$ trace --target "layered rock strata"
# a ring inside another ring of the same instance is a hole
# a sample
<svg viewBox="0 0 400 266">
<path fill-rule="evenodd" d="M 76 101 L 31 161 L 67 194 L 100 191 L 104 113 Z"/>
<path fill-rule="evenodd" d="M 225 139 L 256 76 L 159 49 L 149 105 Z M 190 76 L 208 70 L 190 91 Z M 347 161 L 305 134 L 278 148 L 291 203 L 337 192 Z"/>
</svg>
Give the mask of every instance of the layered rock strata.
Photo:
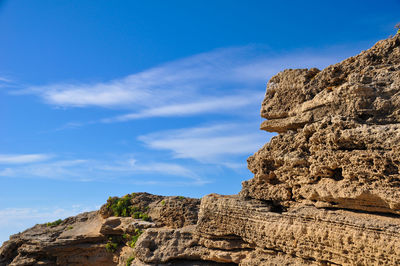
<svg viewBox="0 0 400 266">
<path fill-rule="evenodd" d="M 164 197 L 142 193 L 111 199 L 97 212 L 87 213 L 72 217 L 55 226 L 39 225 L 11 237 L 0 249 L 0 265 L 256 265 L 398 265 L 400 258 L 400 35 L 379 42 L 370 49 L 323 70 L 313 69 L 284 70 L 270 79 L 260 115 L 268 120 L 262 122 L 261 129 L 280 133 L 248 159 L 248 167 L 255 177 L 245 182 L 239 195 L 226 196 L 211 194 L 199 200 L 179 197 Z"/>
</svg>

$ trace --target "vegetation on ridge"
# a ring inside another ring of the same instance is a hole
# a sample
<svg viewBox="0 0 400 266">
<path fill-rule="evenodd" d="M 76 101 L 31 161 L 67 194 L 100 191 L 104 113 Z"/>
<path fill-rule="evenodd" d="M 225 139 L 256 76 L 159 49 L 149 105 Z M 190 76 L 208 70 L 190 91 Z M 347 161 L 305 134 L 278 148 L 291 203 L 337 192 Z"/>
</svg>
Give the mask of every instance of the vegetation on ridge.
<svg viewBox="0 0 400 266">
<path fill-rule="evenodd" d="M 64 221 L 60 219 L 57 220 L 53 222 L 50 222 L 46 223 L 46 226 L 49 227 L 54 227 L 59 225 Z"/>
<path fill-rule="evenodd" d="M 132 263 L 135 258 L 136 257 L 132 256 L 128 258 L 126 264 L 126 266 L 131 266 Z"/>
<path fill-rule="evenodd" d="M 108 212 L 109 211 L 113 216 L 128 217 L 132 217 L 136 219 L 141 219 L 145 221 L 150 221 L 151 217 L 147 214 L 148 208 L 149 207 L 142 207 L 136 206 L 132 204 L 132 199 L 137 195 L 134 193 L 130 194 L 128 194 L 120 198 L 118 197 L 109 197 L 105 206 Z"/>
</svg>

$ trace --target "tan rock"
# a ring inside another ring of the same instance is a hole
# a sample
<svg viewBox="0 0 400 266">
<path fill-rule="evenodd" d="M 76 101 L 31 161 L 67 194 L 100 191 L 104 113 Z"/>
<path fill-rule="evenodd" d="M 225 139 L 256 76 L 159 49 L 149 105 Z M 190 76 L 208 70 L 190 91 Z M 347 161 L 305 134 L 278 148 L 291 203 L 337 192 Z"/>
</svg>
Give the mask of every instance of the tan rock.
<svg viewBox="0 0 400 266">
<path fill-rule="evenodd" d="M 106 252 L 105 246 L 106 237 L 100 233 L 100 229 L 104 220 L 97 212 L 90 212 L 81 214 L 77 216 L 68 218 L 59 225 L 53 227 L 45 224 L 37 225 L 21 233 L 11 236 L 9 241 L 6 241 L 0 249 L 0 265 L 94 265 L 109 265 L 113 263 L 113 254 Z"/>
<path fill-rule="evenodd" d="M 315 69 L 306 69 L 286 70 L 271 78 L 267 86 L 267 92 L 261 108 L 261 116 L 269 120 L 262 123 L 261 128 L 268 131 L 281 133 L 303 127 L 307 123 L 319 121 L 327 116 L 336 115 L 352 118 L 361 123 L 369 123 L 384 124 L 400 122 L 400 34 L 393 38 L 378 42 L 374 47 L 344 61 L 330 66 L 319 72 Z"/>
<path fill-rule="evenodd" d="M 197 234 L 195 226 L 187 226 L 179 229 L 160 228 L 156 229 L 148 229 L 140 238 L 136 245 L 135 250 L 138 259 L 143 262 L 156 264 L 161 263 L 167 263 L 177 259 L 188 261 L 211 261 L 221 263 L 239 263 L 250 252 L 245 247 L 241 248 L 241 245 L 249 246 L 242 241 L 238 244 L 238 239 L 218 239 L 214 241 L 210 239 L 204 240 Z M 204 244 L 207 242 L 204 246 L 200 244 Z"/>
<path fill-rule="evenodd" d="M 338 117 L 328 117 L 323 120 L 306 126 L 296 132 L 288 132 L 275 137 L 260 150 L 248 159 L 248 167 L 255 175 L 254 179 L 243 183 L 243 189 L 240 194 L 245 197 L 274 201 L 279 205 L 287 207 L 302 203 L 313 204 L 313 202 L 320 206 L 379 212 L 400 213 L 400 176 L 399 172 L 400 160 L 400 124 L 376 125 L 360 124 L 354 121 Z M 322 206 L 319 202 L 325 202 Z"/>
<path fill-rule="evenodd" d="M 188 225 L 196 224 L 197 220 L 197 216 L 200 200 L 198 199 L 190 198 L 179 196 L 164 196 L 154 195 L 147 193 L 132 193 L 131 201 L 130 204 L 140 211 L 149 215 L 154 223 L 158 226 L 165 226 L 175 228 L 179 228 Z M 108 206 L 108 204 L 104 204 L 100 209 L 100 213 L 105 219 L 114 215 L 112 211 Z M 125 196 L 130 196 L 129 194 Z"/>
<path fill-rule="evenodd" d="M 252 200 L 246 201 L 236 196 L 228 196 L 210 195 L 203 197 L 199 217 L 197 229 L 200 233 L 212 235 L 219 238 L 234 236 L 240 237 L 246 242 L 257 247 L 240 261 L 240 265 L 258 265 L 263 261 L 262 265 L 273 265 L 274 261 L 281 265 L 305 265 L 326 264 L 353 265 L 395 265 L 400 259 L 400 244 L 398 240 L 400 236 L 400 221 L 397 217 L 383 216 L 339 210 L 318 209 L 311 206 L 292 209 L 282 213 L 269 211 L 272 207 L 269 203 Z"/>
<path fill-rule="evenodd" d="M 158 226 L 164 226 L 172 228 L 179 228 L 185 225 L 194 225 L 197 221 L 198 209 L 201 200 L 181 197 L 168 197 L 153 195 L 146 193 L 136 193 L 132 200 L 132 205 L 139 210 L 143 210 L 150 215 L 153 221 L 145 221 L 128 217 L 120 217 L 110 216 L 105 204 L 100 211 L 80 214 L 66 219 L 58 225 L 50 226 L 45 224 L 37 225 L 19 234 L 11 236 L 9 241 L 5 242 L 0 249 L 0 265 L 83 265 L 87 266 L 116 265 L 126 265 L 129 258 L 136 256 L 134 249 L 130 245 L 130 236 L 138 234 L 138 230 L 143 231 Z M 118 244 L 113 252 L 107 251 L 106 246 L 109 241 Z M 135 260 L 130 265 L 152 265 L 147 263 Z M 199 262 L 199 265 L 214 265 L 214 263 Z M 171 255 L 171 259 L 177 259 Z M 165 229 L 173 231 L 176 229 Z"/>
</svg>

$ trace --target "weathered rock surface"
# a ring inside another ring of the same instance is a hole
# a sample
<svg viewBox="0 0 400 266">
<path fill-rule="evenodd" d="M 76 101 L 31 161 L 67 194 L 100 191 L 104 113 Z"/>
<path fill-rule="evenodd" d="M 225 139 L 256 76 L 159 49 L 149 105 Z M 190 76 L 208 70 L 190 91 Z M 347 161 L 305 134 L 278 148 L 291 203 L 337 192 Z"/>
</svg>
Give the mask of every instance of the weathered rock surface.
<svg viewBox="0 0 400 266">
<path fill-rule="evenodd" d="M 245 197 L 274 201 L 286 207 L 302 204 L 312 204 L 319 207 L 325 207 L 342 208 L 375 212 L 400 213 L 400 176 L 399 172 L 400 160 L 400 124 L 372 125 L 360 124 L 351 119 L 335 116 L 325 118 L 320 122 L 309 124 L 298 130 L 285 133 L 275 137 L 253 156 L 248 159 L 248 166 L 255 176 L 252 180 L 245 182 L 241 194 Z"/>
<path fill-rule="evenodd" d="M 273 201 L 280 205 L 287 207 L 304 204 L 312 204 L 319 207 L 343 208 L 373 212 L 400 213 L 400 155 L 399 151 L 400 139 L 399 113 L 400 109 L 400 34 L 393 38 L 378 42 L 374 47 L 319 72 L 315 69 L 307 70 L 289 70 L 281 72 L 269 81 L 266 96 L 262 105 L 261 115 L 269 120 L 262 123 L 261 128 L 266 130 L 281 132 L 279 136 L 275 137 L 259 151 L 248 159 L 249 168 L 255 175 L 254 179 L 244 183 L 241 196 Z"/>
<path fill-rule="evenodd" d="M 376 124 L 388 124 L 400 122 L 400 90 L 400 35 L 398 34 L 393 38 L 378 42 L 374 47 L 344 61 L 328 67 L 321 71 L 317 69 L 304 69 L 286 70 L 271 78 L 267 86 L 266 96 L 262 104 L 261 116 L 269 120 L 262 123 L 261 128 L 268 131 L 281 133 L 303 127 L 306 124 L 320 121 L 327 116 L 339 115 L 353 119 L 361 123 Z"/>
<path fill-rule="evenodd" d="M 134 195 L 131 200 L 131 204 L 139 210 L 142 210 L 147 213 L 158 227 L 164 226 L 178 228 L 187 225 L 195 224 L 197 221 L 197 217 L 200 203 L 199 199 L 188 198 L 175 196 L 168 197 L 150 194 L 148 193 L 133 193 Z M 112 210 L 106 208 L 106 203 L 100 208 L 100 213 L 104 219 L 105 218 L 113 216 Z"/>
<path fill-rule="evenodd" d="M 59 226 L 49 227 L 44 224 L 35 226 L 21 233 L 11 236 L 9 241 L 5 242 L 0 250 L 0 265 L 98 265 L 111 265 L 113 262 L 113 254 L 106 252 L 105 245 L 107 238 L 99 233 L 103 220 L 96 212 L 90 212 L 66 219 Z"/>
<path fill-rule="evenodd" d="M 234 235 L 253 246 L 252 250 L 247 257 L 239 262 L 243 265 L 260 265 L 259 261 L 266 265 L 273 265 L 273 258 L 280 265 L 290 265 L 294 264 L 303 265 L 328 264 L 351 265 L 395 265 L 400 259 L 400 244 L 398 240 L 400 236 L 400 219 L 396 216 L 381 216 L 342 210 L 319 209 L 312 206 L 306 206 L 298 208 L 292 208 L 285 212 L 275 212 L 272 205 L 263 201 L 249 200 L 245 201 L 235 196 L 228 196 L 210 195 L 203 198 L 197 228 L 199 232 L 221 238 Z M 259 255 L 253 255 L 256 251 Z"/>
<path fill-rule="evenodd" d="M 119 217 L 109 216 L 105 205 L 98 211 L 81 214 L 77 216 L 68 218 L 57 225 L 49 225 L 43 224 L 37 225 L 21 233 L 11 236 L 9 241 L 6 241 L 0 249 L 0 265 L 101 265 L 121 265 L 125 266 L 128 259 L 134 256 L 133 246 L 130 242 L 130 237 L 149 228 L 163 226 L 169 226 L 173 228 L 196 224 L 200 200 L 196 199 L 177 197 L 168 197 L 152 195 L 147 193 L 136 193 L 132 200 L 132 205 L 140 209 L 147 209 L 149 214 L 154 216 L 154 221 L 146 221 L 129 217 Z M 116 247 L 114 251 L 107 250 L 107 243 L 115 243 Z"/>
<path fill-rule="evenodd" d="M 57 226 L 38 225 L 14 236 L 0 248 L 0 265 L 248 265 L 398 265 L 400 260 L 400 35 L 381 41 L 370 49 L 323 70 L 313 69 L 285 70 L 270 79 L 260 115 L 268 120 L 262 123 L 261 129 L 280 133 L 248 159 L 248 167 L 255 177 L 245 182 L 239 195 L 226 196 L 211 194 L 199 200 L 180 197 L 166 197 L 140 193 L 110 199 L 98 212 L 86 213 L 65 220 Z M 146 222 L 131 217 L 142 217 Z"/>
</svg>

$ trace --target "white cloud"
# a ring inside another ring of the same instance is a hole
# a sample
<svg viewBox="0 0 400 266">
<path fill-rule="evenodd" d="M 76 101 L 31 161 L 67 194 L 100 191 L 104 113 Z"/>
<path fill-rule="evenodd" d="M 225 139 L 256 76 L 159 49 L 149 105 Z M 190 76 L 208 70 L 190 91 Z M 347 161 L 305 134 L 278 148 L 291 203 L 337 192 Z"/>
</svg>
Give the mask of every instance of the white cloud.
<svg viewBox="0 0 400 266">
<path fill-rule="evenodd" d="M 151 108 L 145 109 L 142 111 L 135 113 L 131 113 L 118 116 L 111 118 L 104 119 L 101 121 L 106 123 L 111 122 L 125 121 L 143 118 L 154 117 L 186 116 L 209 113 L 227 113 L 229 112 L 237 114 L 239 109 L 243 113 L 242 107 L 251 106 L 251 105 L 256 106 L 256 103 L 261 102 L 264 93 L 247 93 L 249 92 L 238 95 L 216 98 L 201 99 L 201 101 L 179 104 L 175 104 Z"/>
<path fill-rule="evenodd" d="M 266 141 L 268 136 L 263 132 L 259 132 L 257 124 L 243 123 L 231 124 L 224 124 L 200 127 L 158 132 L 138 137 L 142 141 L 152 149 L 168 150 L 173 152 L 173 158 L 188 158 L 207 163 L 213 163 L 228 166 L 238 165 L 233 162 L 229 161 L 230 157 L 247 155 L 252 153 L 260 148 Z"/>
<path fill-rule="evenodd" d="M 36 162 L 43 161 L 50 159 L 53 155 L 45 154 L 0 154 L 0 164 L 23 164 Z"/>
<path fill-rule="evenodd" d="M 1 77 L 0 75 L 0 82 L 9 83 L 13 82 L 11 81 L 13 80 L 7 79 L 9 78 Z"/>
<path fill-rule="evenodd" d="M 74 205 L 67 209 L 58 207 L 34 208 L 12 208 L 0 209 L 0 227 L 6 226 L 6 225 L 20 221 L 20 222 L 32 219 L 36 220 L 40 220 L 44 222 L 52 221 L 57 219 L 64 218 L 86 211 L 94 210 L 95 208 L 91 208 L 83 207 L 79 205 Z"/>
<path fill-rule="evenodd" d="M 120 107 L 138 108 L 170 103 L 186 102 L 186 100 L 193 100 L 203 95 L 220 94 L 215 87 L 223 84 L 230 83 L 238 78 L 232 76 L 232 64 L 239 64 L 244 54 L 250 49 L 246 47 L 244 48 L 224 49 L 218 50 L 208 53 L 201 54 L 175 61 L 118 79 L 105 82 L 89 84 L 65 84 L 61 83 L 42 86 L 31 86 L 23 93 L 32 93 L 40 95 L 47 103 L 62 106 L 72 106 L 81 107 L 90 106 L 113 107 L 122 108 Z M 207 92 L 201 92 L 203 88 L 207 88 Z"/>
<path fill-rule="evenodd" d="M 14 89 L 21 89 L 21 86 L 18 85 L 16 81 L 11 79 L 11 78 L 3 76 L 0 76 L 0 88 L 6 88 L 7 90 Z"/>
<path fill-rule="evenodd" d="M 99 165 L 99 169 L 105 171 L 117 172 L 120 174 L 143 173 L 158 173 L 156 174 L 175 176 L 188 178 L 194 180 L 197 184 L 201 184 L 206 182 L 195 173 L 186 167 L 175 163 L 152 162 L 144 163 L 138 162 L 134 159 L 130 158 L 125 160 L 119 161 L 112 164 L 103 164 Z"/>
<path fill-rule="evenodd" d="M 176 163 L 156 162 L 138 162 L 130 157 L 124 156 L 127 158 L 120 160 L 108 160 L 84 159 L 64 160 L 52 161 L 44 163 L 35 163 L 19 166 L 9 166 L 0 170 L 0 176 L 8 177 L 37 178 L 45 178 L 52 179 L 69 180 L 85 182 L 96 181 L 113 180 L 118 179 L 131 182 L 136 182 L 136 176 L 140 174 L 150 175 L 155 174 L 158 176 L 180 178 L 186 179 L 185 183 L 188 185 L 201 185 L 206 183 L 207 181 L 185 166 Z M 120 157 L 124 157 L 122 154 Z"/>
<path fill-rule="evenodd" d="M 79 181 L 90 181 L 88 173 L 90 170 L 87 166 L 87 160 L 58 160 L 60 161 L 55 161 L 43 163 L 33 163 L 21 166 L 9 167 L 0 170 L 0 176 L 13 177 L 35 177 L 55 179 L 67 179 Z"/>
<path fill-rule="evenodd" d="M 275 55 L 265 48 L 253 46 L 242 47 L 219 49 L 174 61 L 121 78 L 104 82 L 90 83 L 61 83 L 30 87 L 18 93 L 27 93 L 39 95 L 47 104 L 69 107 L 89 107 L 94 106 L 126 110 L 132 110 L 129 113 L 103 120 L 103 122 L 116 122 L 140 118 L 191 115 L 214 112 L 223 112 L 230 113 L 233 108 L 258 105 L 265 90 L 264 86 L 268 78 L 274 74 L 288 67 L 324 67 L 337 60 L 338 56 L 331 52 L 318 53 L 314 52 L 289 53 L 282 55 Z"/>
</svg>

